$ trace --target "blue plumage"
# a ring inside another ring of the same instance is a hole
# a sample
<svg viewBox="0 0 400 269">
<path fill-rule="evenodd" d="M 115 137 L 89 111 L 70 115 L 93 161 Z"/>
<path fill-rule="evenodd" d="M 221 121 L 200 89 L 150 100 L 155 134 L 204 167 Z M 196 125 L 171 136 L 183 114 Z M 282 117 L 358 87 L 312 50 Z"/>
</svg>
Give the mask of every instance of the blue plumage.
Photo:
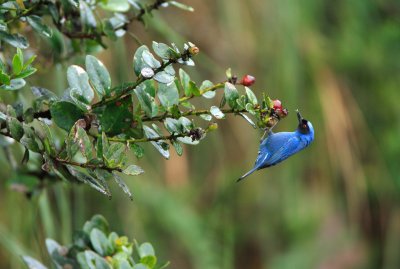
<svg viewBox="0 0 400 269">
<path fill-rule="evenodd" d="M 270 131 L 267 138 L 266 138 L 261 142 L 257 158 L 254 167 L 248 172 L 238 179 L 238 181 L 243 179 L 257 170 L 258 170 L 275 165 L 279 163 L 303 149 L 307 147 L 314 139 L 314 130 L 312 124 L 308 121 L 302 118 L 301 114 L 297 110 L 297 113 L 299 124 L 297 129 L 293 132 L 284 132 L 274 133 Z"/>
</svg>

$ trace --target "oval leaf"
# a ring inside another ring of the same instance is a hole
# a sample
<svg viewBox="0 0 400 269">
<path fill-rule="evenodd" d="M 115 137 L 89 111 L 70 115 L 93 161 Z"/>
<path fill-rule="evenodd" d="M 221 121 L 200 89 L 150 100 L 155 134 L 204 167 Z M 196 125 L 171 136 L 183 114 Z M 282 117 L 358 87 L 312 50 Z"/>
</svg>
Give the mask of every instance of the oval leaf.
<svg viewBox="0 0 400 269">
<path fill-rule="evenodd" d="M 86 104 L 90 104 L 94 97 L 94 93 L 89 83 L 89 77 L 85 70 L 81 67 L 76 65 L 73 65 L 68 68 L 67 73 L 67 79 L 70 86 L 70 88 L 74 88 L 78 89 L 81 93 L 85 101 L 86 99 Z"/>
<path fill-rule="evenodd" d="M 87 54 L 85 63 L 87 72 L 89 76 L 90 81 L 92 84 L 94 88 L 99 95 L 101 97 L 110 94 L 111 82 L 111 78 L 109 73 L 104 64 L 95 57 Z"/>
</svg>

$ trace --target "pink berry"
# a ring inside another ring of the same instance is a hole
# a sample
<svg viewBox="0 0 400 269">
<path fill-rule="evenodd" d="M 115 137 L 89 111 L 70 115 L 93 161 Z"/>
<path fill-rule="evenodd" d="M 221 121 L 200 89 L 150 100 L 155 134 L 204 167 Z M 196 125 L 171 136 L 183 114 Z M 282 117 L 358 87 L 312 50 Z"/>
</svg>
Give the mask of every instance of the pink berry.
<svg viewBox="0 0 400 269">
<path fill-rule="evenodd" d="M 276 99 L 277 100 L 273 100 L 273 109 L 276 110 L 282 110 L 282 104 L 280 100 Z"/>
<path fill-rule="evenodd" d="M 244 86 L 248 86 L 249 87 L 255 83 L 255 77 L 250 75 L 247 75 L 243 76 L 243 77 L 240 83 L 241 84 Z"/>
</svg>

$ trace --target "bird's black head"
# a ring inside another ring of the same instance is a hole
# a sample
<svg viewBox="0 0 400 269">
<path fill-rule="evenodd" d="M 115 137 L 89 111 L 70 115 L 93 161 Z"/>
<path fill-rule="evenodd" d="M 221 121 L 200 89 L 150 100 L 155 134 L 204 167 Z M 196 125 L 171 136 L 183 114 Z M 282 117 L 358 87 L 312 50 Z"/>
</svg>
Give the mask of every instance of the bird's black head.
<svg viewBox="0 0 400 269">
<path fill-rule="evenodd" d="M 301 116 L 300 112 L 297 109 L 297 115 L 299 123 L 298 128 L 299 132 L 303 134 L 308 134 L 310 131 L 309 124 L 308 124 L 309 122 Z"/>
</svg>

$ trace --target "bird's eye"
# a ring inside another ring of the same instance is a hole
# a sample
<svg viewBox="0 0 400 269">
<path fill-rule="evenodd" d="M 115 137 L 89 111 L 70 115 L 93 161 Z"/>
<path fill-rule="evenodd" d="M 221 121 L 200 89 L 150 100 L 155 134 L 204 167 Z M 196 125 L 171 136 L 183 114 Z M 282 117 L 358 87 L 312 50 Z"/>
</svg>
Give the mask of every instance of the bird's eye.
<svg viewBox="0 0 400 269">
<path fill-rule="evenodd" d="M 307 129 L 308 125 L 307 127 L 307 124 L 303 124 L 302 127 L 303 129 Z"/>
</svg>

